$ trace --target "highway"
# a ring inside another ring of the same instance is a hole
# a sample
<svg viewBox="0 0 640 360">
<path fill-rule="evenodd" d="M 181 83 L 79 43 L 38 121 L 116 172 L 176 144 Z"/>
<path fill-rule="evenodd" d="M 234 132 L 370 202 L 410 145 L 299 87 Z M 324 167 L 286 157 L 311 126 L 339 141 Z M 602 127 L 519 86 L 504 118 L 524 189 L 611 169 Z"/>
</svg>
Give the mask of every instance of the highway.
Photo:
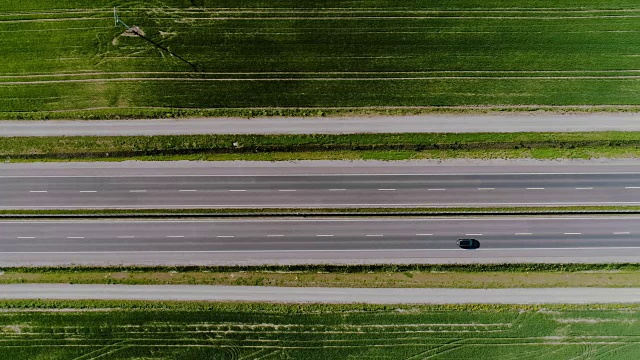
<svg viewBox="0 0 640 360">
<path fill-rule="evenodd" d="M 640 303 L 640 288 L 601 288 L 481 289 L 421 288 L 328 288 L 306 287 L 234 286 L 172 285 L 102 285 L 80 284 L 12 284 L 0 286 L 0 299 L 54 299 L 77 300 L 89 299 L 108 300 L 168 300 L 191 301 L 239 301 L 295 303 L 360 303 L 383 304 L 578 304 L 601 303 Z"/>
<path fill-rule="evenodd" d="M 511 164 L 478 166 L 451 166 L 428 162 L 418 162 L 410 164 L 384 164 L 360 162 L 335 162 L 312 165 L 308 163 L 282 165 L 276 163 L 240 164 L 236 163 L 204 164 L 194 163 L 191 167 L 184 164 L 160 163 L 119 165 L 97 164 L 93 166 L 44 164 L 1 164 L 0 169 L 0 209 L 77 209 L 100 208 L 316 208 L 339 207 L 345 208 L 368 207 L 454 207 L 568 205 L 640 205 L 640 172 L 636 161 L 617 165 L 591 164 L 574 165 L 563 163 L 525 166 L 516 162 Z"/>
<path fill-rule="evenodd" d="M 177 220 L 145 220 L 0 221 L 0 266 L 82 264 L 110 265 L 153 264 L 196 264 L 345 263 L 485 262 L 566 261 L 625 261 L 640 254 L 640 217 L 631 216 L 611 217 L 544 217 L 422 218 L 295 219 Z M 458 238 L 476 238 L 482 243 L 479 250 L 462 250 L 455 245 Z"/>
<path fill-rule="evenodd" d="M 640 115 L 632 113 L 553 114 L 509 113 L 505 114 L 448 115 L 438 114 L 411 116 L 341 117 L 333 118 L 318 117 L 314 118 L 218 118 L 141 120 L 79 121 L 62 120 L 42 121 L 0 121 L 0 137 L 23 136 L 108 136 L 206 134 L 308 134 L 315 133 L 328 134 L 351 133 L 396 133 L 419 132 L 441 133 L 450 132 L 464 133 L 471 132 L 564 132 L 587 131 L 640 131 Z"/>
</svg>

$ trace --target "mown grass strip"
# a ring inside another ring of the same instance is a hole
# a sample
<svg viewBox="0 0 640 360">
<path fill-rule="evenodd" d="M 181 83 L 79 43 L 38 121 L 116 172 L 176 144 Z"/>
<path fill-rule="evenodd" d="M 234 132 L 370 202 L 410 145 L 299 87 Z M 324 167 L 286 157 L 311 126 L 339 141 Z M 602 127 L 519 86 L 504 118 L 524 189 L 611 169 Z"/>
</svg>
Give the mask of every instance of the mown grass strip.
<svg viewBox="0 0 640 360">
<path fill-rule="evenodd" d="M 41 268 L 37 269 L 13 268 L 4 269 L 0 278 L 0 284 L 40 283 L 94 284 L 159 285 L 205 285 L 250 286 L 375 288 L 541 288 L 564 287 L 640 287 L 640 270 L 637 264 L 627 264 L 623 266 L 577 267 L 567 266 L 555 269 L 530 267 L 525 270 L 521 268 L 508 271 L 489 269 L 466 269 L 459 267 L 437 268 L 422 268 L 410 266 L 402 266 L 392 269 L 377 268 L 361 269 L 312 269 L 292 270 L 272 268 L 268 269 L 204 268 L 200 269 L 114 268 Z"/>
<path fill-rule="evenodd" d="M 389 134 L 313 134 L 291 135 L 170 135 L 148 136 L 98 136 L 46 137 L 14 137 L 0 138 L 0 156 L 8 161 L 103 160 L 114 160 L 126 158 L 164 158 L 175 159 L 184 158 L 227 159 L 232 158 L 251 159 L 255 156 L 272 156 L 282 154 L 287 158 L 314 158 L 315 154 L 327 154 L 336 158 L 348 158 L 354 153 L 363 158 L 386 154 L 393 158 L 394 154 L 411 157 L 443 157 L 452 156 L 491 157 L 497 154 L 518 154 L 522 157 L 552 158 L 557 157 L 581 157 L 589 151 L 606 156 L 623 152 L 635 155 L 640 144 L 640 132 L 579 132 L 575 133 L 470 133 L 466 134 L 445 133 L 441 134 L 423 133 Z"/>
<path fill-rule="evenodd" d="M 90 120 L 160 119 L 167 118 L 221 117 L 244 118 L 277 117 L 309 117 L 366 116 L 370 115 L 391 116 L 403 116 L 437 114 L 480 114 L 503 113 L 549 113 L 564 114 L 614 112 L 640 112 L 640 106 L 632 105 L 596 105 L 594 106 L 455 106 L 407 107 L 398 106 L 382 107 L 345 107 L 337 108 L 333 107 L 309 108 L 229 108 L 207 109 L 169 108 L 110 108 L 83 110 L 38 111 L 26 111 L 22 112 L 0 111 L 0 120 L 65 120 L 69 119 Z"/>
</svg>

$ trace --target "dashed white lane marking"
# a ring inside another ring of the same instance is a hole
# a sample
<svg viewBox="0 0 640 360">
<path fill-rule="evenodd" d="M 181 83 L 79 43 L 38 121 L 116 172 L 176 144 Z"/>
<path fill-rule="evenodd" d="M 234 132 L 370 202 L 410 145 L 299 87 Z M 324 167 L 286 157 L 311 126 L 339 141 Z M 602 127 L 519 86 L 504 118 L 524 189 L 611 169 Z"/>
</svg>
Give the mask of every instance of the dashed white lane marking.
<svg viewBox="0 0 640 360">
<path fill-rule="evenodd" d="M 78 191 L 81 193 L 97 193 L 97 191 L 90 190 L 87 190 L 83 191 Z"/>
<path fill-rule="evenodd" d="M 286 235 L 278 234 L 269 234 L 271 235 L 267 235 L 267 237 L 283 237 Z"/>
<path fill-rule="evenodd" d="M 318 234 L 315 236 L 320 237 L 332 237 L 335 235 L 329 234 Z"/>
<path fill-rule="evenodd" d="M 28 191 L 31 193 L 46 193 L 49 191 L 43 190 L 40 190 L 36 191 Z"/>
<path fill-rule="evenodd" d="M 619 235 L 627 235 L 631 233 L 629 232 L 615 232 L 612 234 Z"/>
<path fill-rule="evenodd" d="M 116 238 L 120 239 L 124 239 L 135 238 L 134 236 L 119 236 Z"/>
<path fill-rule="evenodd" d="M 476 233 L 469 233 L 464 235 L 468 236 L 481 236 L 484 234 Z"/>
<path fill-rule="evenodd" d="M 67 239 L 83 239 L 86 237 L 67 237 Z"/>
<path fill-rule="evenodd" d="M 234 238 L 234 236 L 232 235 L 221 235 L 217 236 L 217 238 Z"/>
<path fill-rule="evenodd" d="M 430 191 L 444 191 L 447 189 L 441 188 L 430 188 L 426 190 Z"/>
<path fill-rule="evenodd" d="M 294 192 L 297 190 L 293 189 L 281 189 L 277 191 L 281 192 Z"/>
<path fill-rule="evenodd" d="M 227 191 L 231 192 L 245 192 L 248 190 L 240 189 L 231 189 Z"/>
<path fill-rule="evenodd" d="M 543 190 L 546 188 L 527 188 L 527 190 Z"/>
<path fill-rule="evenodd" d="M 19 239 L 35 239 L 35 237 L 16 237 Z"/>
<path fill-rule="evenodd" d="M 477 188 L 477 190 L 495 190 L 495 188 Z"/>
<path fill-rule="evenodd" d="M 366 237 L 382 237 L 385 235 L 381 234 L 367 234 Z"/>
<path fill-rule="evenodd" d="M 169 235 L 171 236 L 167 236 L 167 238 L 184 238 L 184 236 L 178 235 Z"/>
<path fill-rule="evenodd" d="M 630 186 L 629 187 L 625 187 L 625 189 L 640 189 L 640 187 L 636 187 Z"/>
<path fill-rule="evenodd" d="M 379 188 L 378 191 L 396 191 L 396 189 L 386 188 Z"/>
<path fill-rule="evenodd" d="M 563 233 L 566 235 L 581 235 L 581 233 L 574 233 L 568 232 L 570 233 Z"/>
<path fill-rule="evenodd" d="M 184 190 L 179 190 L 179 192 L 197 192 L 197 190 L 191 189 L 182 189 Z"/>
<path fill-rule="evenodd" d="M 515 235 L 532 235 L 532 233 L 515 233 Z"/>
<path fill-rule="evenodd" d="M 329 191 L 346 191 L 346 189 L 329 189 Z"/>
<path fill-rule="evenodd" d="M 427 233 L 418 233 L 420 234 L 416 234 L 416 236 L 433 236 L 433 234 Z"/>
<path fill-rule="evenodd" d="M 130 193 L 142 193 L 147 192 L 147 190 L 129 190 Z"/>
<path fill-rule="evenodd" d="M 574 189 L 579 190 L 591 190 L 594 188 L 592 187 L 577 187 Z"/>
</svg>

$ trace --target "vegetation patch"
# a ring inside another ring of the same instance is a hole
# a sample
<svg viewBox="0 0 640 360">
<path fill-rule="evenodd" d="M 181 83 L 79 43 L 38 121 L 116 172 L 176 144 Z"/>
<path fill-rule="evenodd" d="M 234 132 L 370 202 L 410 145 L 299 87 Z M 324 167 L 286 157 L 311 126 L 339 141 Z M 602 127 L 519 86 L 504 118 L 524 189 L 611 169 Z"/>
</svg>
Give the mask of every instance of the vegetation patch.
<svg viewBox="0 0 640 360">
<path fill-rule="evenodd" d="M 462 112 L 555 110 L 566 111 L 638 110 L 638 97 L 636 21 L 640 11 L 635 0 L 592 1 L 566 0 L 539 0 L 525 4 L 506 0 L 456 0 L 448 1 L 378 0 L 354 1 L 334 0 L 304 2 L 288 0 L 266 3 L 258 0 L 165 0 L 149 1 L 73 0 L 63 1 L 43 0 L 26 2 L 6 1 L 1 5 L 0 46 L 3 56 L 0 72 L 0 119 L 97 118 L 131 118 L 197 116 L 321 116 L 325 115 L 426 113 L 434 111 Z M 145 36 L 125 36 L 125 27 L 114 25 L 113 6 L 117 7 L 121 20 Z"/>
<path fill-rule="evenodd" d="M 503 157 L 563 158 L 637 156 L 640 139 L 640 132 L 582 132 L 578 133 L 480 133 L 458 134 L 453 133 L 359 134 L 259 135 L 185 135 L 129 136 L 12 137 L 0 138 L 0 156 L 7 161 L 105 160 L 134 159 L 193 159 L 220 160 L 243 159 L 247 160 L 262 159 L 280 160 L 330 158 L 345 159 L 356 157 L 370 159 L 381 158 L 389 160 L 416 158 L 478 157 L 484 158 Z"/>
<path fill-rule="evenodd" d="M 604 359 L 634 359 L 640 347 L 634 340 L 640 333 L 636 323 L 640 318 L 640 308 L 633 305 L 531 306 L 455 305 L 450 306 L 340 305 L 289 305 L 242 303 L 196 303 L 117 301 L 17 301 L 0 301 L 0 335 L 3 356 L 17 360 L 44 357 L 51 359 L 91 358 L 136 359 L 164 358 L 197 359 L 261 359 L 395 358 L 428 357 L 448 359 L 501 357 L 570 358 L 594 356 Z"/>
<path fill-rule="evenodd" d="M 509 264 L 479 265 L 355 265 L 347 266 L 325 265 L 280 266 L 154 267 L 43 267 L 4 268 L 0 276 L 0 283 L 8 284 L 15 283 L 122 284 L 135 285 L 211 285 L 256 286 L 317 287 L 388 287 L 409 288 L 413 287 L 444 288 L 535 288 L 558 287 L 640 287 L 640 264 Z"/>
</svg>

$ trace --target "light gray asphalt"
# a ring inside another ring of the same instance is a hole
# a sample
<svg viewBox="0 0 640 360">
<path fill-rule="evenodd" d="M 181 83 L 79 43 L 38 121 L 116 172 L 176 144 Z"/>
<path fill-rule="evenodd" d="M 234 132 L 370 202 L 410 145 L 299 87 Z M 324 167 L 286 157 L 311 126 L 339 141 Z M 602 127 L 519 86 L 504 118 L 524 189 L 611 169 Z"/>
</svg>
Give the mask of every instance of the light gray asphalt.
<svg viewBox="0 0 640 360">
<path fill-rule="evenodd" d="M 349 219 L 208 220 L 138 221 L 116 220 L 76 221 L 0 221 L 0 266 L 24 265 L 99 264 L 221 264 L 296 263 L 328 262 L 333 263 L 363 263 L 376 259 L 380 262 L 482 262 L 500 259 L 504 262 L 518 262 L 518 256 L 556 259 L 561 256 L 565 262 L 592 257 L 604 259 L 626 258 L 640 255 L 640 217 L 537 217 L 489 218 L 390 219 L 386 218 Z M 457 238 L 476 238 L 482 243 L 479 250 L 461 250 L 456 245 Z"/>
<path fill-rule="evenodd" d="M 150 173 L 147 169 L 129 170 L 120 173 L 116 168 L 93 171 L 78 169 L 51 176 L 46 170 L 3 169 L 0 173 L 0 209 L 107 208 L 251 208 L 318 207 L 426 207 L 570 205 L 640 205 L 640 174 L 637 170 L 621 172 L 606 166 L 595 166 L 572 172 L 561 166 L 547 172 L 517 172 L 505 166 L 490 172 L 471 173 L 465 172 L 457 173 L 453 167 L 450 173 L 430 173 L 428 169 L 411 168 L 407 173 L 399 166 L 376 173 L 369 168 L 363 173 L 358 167 L 329 169 L 327 173 L 307 173 L 305 167 L 279 168 L 280 174 L 275 176 L 272 168 L 241 168 L 246 175 L 236 175 L 224 168 L 209 168 L 207 174 L 200 169 L 193 170 L 183 169 L 173 174 L 171 170 L 156 169 Z"/>
<path fill-rule="evenodd" d="M 300 303 L 361 303 L 384 304 L 539 304 L 547 303 L 566 304 L 607 303 L 640 303 L 640 288 L 552 288 L 530 289 L 454 289 L 432 288 L 413 289 L 365 288 L 299 288 L 240 286 L 208 286 L 186 285 L 171 286 L 161 285 L 120 285 L 48 284 L 13 284 L 0 286 L 0 299 L 62 299 L 69 300 L 92 299 L 117 300 L 165 300 L 202 301 L 238 301 Z"/>
<path fill-rule="evenodd" d="M 112 136 L 188 134 L 296 134 L 322 133 L 326 134 L 349 133 L 383 133 L 428 132 L 437 133 L 452 132 L 553 132 L 598 131 L 640 131 L 640 114 L 624 113 L 569 114 L 565 115 L 549 114 L 515 114 L 475 115 L 430 115 L 412 116 L 333 118 L 282 118 L 230 119 L 224 118 L 175 120 L 171 119 L 157 120 L 74 121 L 0 121 L 0 136 L 58 136 L 105 135 Z"/>
</svg>

